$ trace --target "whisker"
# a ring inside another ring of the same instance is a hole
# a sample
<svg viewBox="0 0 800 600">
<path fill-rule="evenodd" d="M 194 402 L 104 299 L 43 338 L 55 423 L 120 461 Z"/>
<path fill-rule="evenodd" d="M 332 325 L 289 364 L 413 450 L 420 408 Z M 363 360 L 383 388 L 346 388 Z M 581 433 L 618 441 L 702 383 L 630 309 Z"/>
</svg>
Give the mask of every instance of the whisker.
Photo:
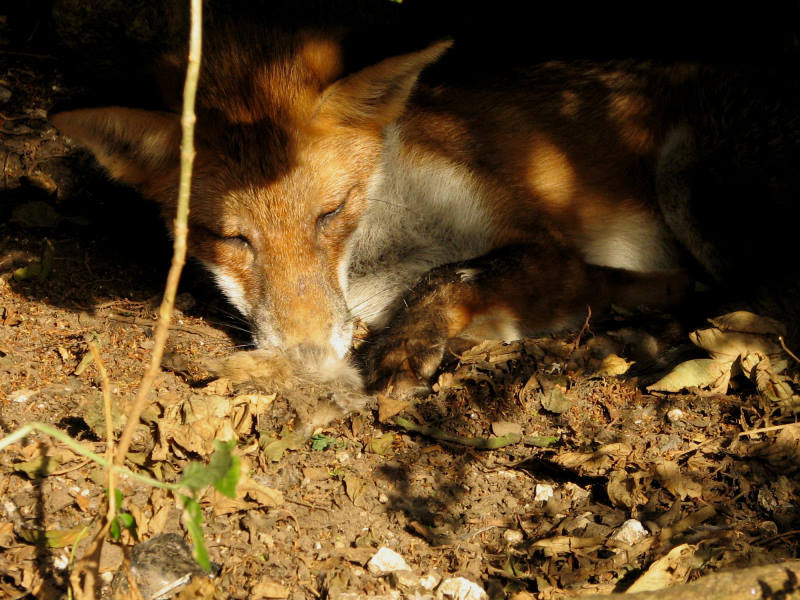
<svg viewBox="0 0 800 600">
<path fill-rule="evenodd" d="M 387 291 L 391 291 L 397 287 L 395 284 L 384 288 L 361 300 L 357 303 L 349 307 L 351 312 L 356 311 L 361 308 L 377 296 L 387 292 Z M 393 301 L 411 291 L 416 284 L 416 281 L 412 284 L 408 284 L 399 286 L 398 293 L 394 296 Z"/>
<path fill-rule="evenodd" d="M 403 210 L 407 212 L 416 216 L 421 216 L 423 213 L 420 211 L 415 210 L 407 204 L 397 203 L 385 200 L 380 198 L 375 198 L 373 197 L 368 200 L 371 202 L 379 202 L 398 209 Z"/>
<path fill-rule="evenodd" d="M 220 327 L 234 330 L 243 332 L 252 335 L 253 332 L 251 328 L 247 327 L 243 327 L 229 322 L 206 319 L 206 322 L 210 324 L 219 326 Z"/>
</svg>

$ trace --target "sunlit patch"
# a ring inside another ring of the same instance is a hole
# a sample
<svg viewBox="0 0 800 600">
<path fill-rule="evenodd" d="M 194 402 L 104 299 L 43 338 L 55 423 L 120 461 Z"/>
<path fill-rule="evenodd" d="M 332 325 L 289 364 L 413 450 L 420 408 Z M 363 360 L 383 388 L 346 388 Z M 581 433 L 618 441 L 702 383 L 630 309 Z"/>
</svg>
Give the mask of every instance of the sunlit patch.
<svg viewBox="0 0 800 600">
<path fill-rule="evenodd" d="M 576 174 L 565 153 L 546 139 L 539 139 L 534 143 L 529 160 L 527 179 L 534 191 L 546 202 L 557 207 L 562 207 L 567 205 L 573 197 L 574 185 Z"/>
<path fill-rule="evenodd" d="M 500 309 L 496 309 L 489 312 L 475 316 L 467 329 L 462 332 L 459 336 L 467 339 L 478 340 L 494 340 L 510 342 L 522 338 L 522 333 L 519 327 L 519 322 L 513 313 L 507 310 Z"/>
</svg>

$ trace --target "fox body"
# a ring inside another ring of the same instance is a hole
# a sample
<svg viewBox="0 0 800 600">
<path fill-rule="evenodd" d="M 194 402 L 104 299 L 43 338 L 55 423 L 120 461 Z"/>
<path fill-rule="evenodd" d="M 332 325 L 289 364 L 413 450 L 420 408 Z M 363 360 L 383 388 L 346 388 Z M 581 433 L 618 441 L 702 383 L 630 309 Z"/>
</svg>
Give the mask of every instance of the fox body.
<svg viewBox="0 0 800 600">
<path fill-rule="evenodd" d="M 698 66 L 608 65 L 548 63 L 459 87 L 420 85 L 419 74 L 446 51 L 450 42 L 440 42 L 418 52 L 388 58 L 354 73 L 345 72 L 338 38 L 317 33 L 248 35 L 228 31 L 207 38 L 200 84 L 190 219 L 189 251 L 207 267 L 231 303 L 249 320 L 257 347 L 295 347 L 342 358 L 351 346 L 355 320 L 364 321 L 373 333 L 366 352 L 367 377 L 373 387 L 405 391 L 425 382 L 439 366 L 446 340 L 459 336 L 507 339 L 570 326 L 585 316 L 586 306 L 662 304 L 680 300 L 687 278 L 676 270 L 695 263 L 718 282 L 745 271 L 754 290 L 775 278 L 778 269 L 756 265 L 752 250 L 763 238 L 777 255 L 790 246 L 789 212 L 798 196 L 798 154 L 797 85 L 777 77 L 756 74 L 756 81 Z M 53 119 L 60 130 L 91 150 L 110 174 L 159 202 L 167 219 L 173 217 L 179 169 L 180 120 L 174 113 L 111 107 L 64 112 Z M 747 96 L 755 88 L 763 90 L 758 99 Z"/>
</svg>

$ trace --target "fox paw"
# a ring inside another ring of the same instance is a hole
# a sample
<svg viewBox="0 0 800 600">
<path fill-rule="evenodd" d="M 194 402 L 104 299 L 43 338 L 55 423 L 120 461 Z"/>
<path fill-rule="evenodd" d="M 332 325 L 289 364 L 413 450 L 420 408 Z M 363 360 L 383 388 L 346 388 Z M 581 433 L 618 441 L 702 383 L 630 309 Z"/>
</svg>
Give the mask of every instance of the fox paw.
<svg viewBox="0 0 800 600">
<path fill-rule="evenodd" d="M 373 393 L 385 393 L 393 396 L 400 397 L 424 394 L 430 391 L 429 381 L 441 363 L 446 342 L 431 335 L 415 336 L 400 336 L 395 334 L 390 336 L 379 336 L 371 346 L 366 362 L 367 370 L 368 390 Z"/>
</svg>

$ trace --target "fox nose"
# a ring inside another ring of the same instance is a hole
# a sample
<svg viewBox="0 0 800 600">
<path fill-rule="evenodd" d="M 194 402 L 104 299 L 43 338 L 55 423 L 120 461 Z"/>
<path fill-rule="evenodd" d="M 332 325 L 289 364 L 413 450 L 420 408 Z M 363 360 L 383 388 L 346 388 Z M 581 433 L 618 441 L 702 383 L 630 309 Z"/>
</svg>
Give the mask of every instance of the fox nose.
<svg viewBox="0 0 800 600">
<path fill-rule="evenodd" d="M 350 348 L 355 327 L 349 318 L 334 319 L 334 324 L 328 326 L 322 325 L 317 320 L 305 319 L 301 321 L 297 319 L 280 323 L 270 315 L 265 315 L 260 318 L 253 319 L 253 340 L 257 348 L 277 348 L 281 349 L 298 348 L 306 352 L 329 354 L 341 359 L 346 355 Z"/>
</svg>

